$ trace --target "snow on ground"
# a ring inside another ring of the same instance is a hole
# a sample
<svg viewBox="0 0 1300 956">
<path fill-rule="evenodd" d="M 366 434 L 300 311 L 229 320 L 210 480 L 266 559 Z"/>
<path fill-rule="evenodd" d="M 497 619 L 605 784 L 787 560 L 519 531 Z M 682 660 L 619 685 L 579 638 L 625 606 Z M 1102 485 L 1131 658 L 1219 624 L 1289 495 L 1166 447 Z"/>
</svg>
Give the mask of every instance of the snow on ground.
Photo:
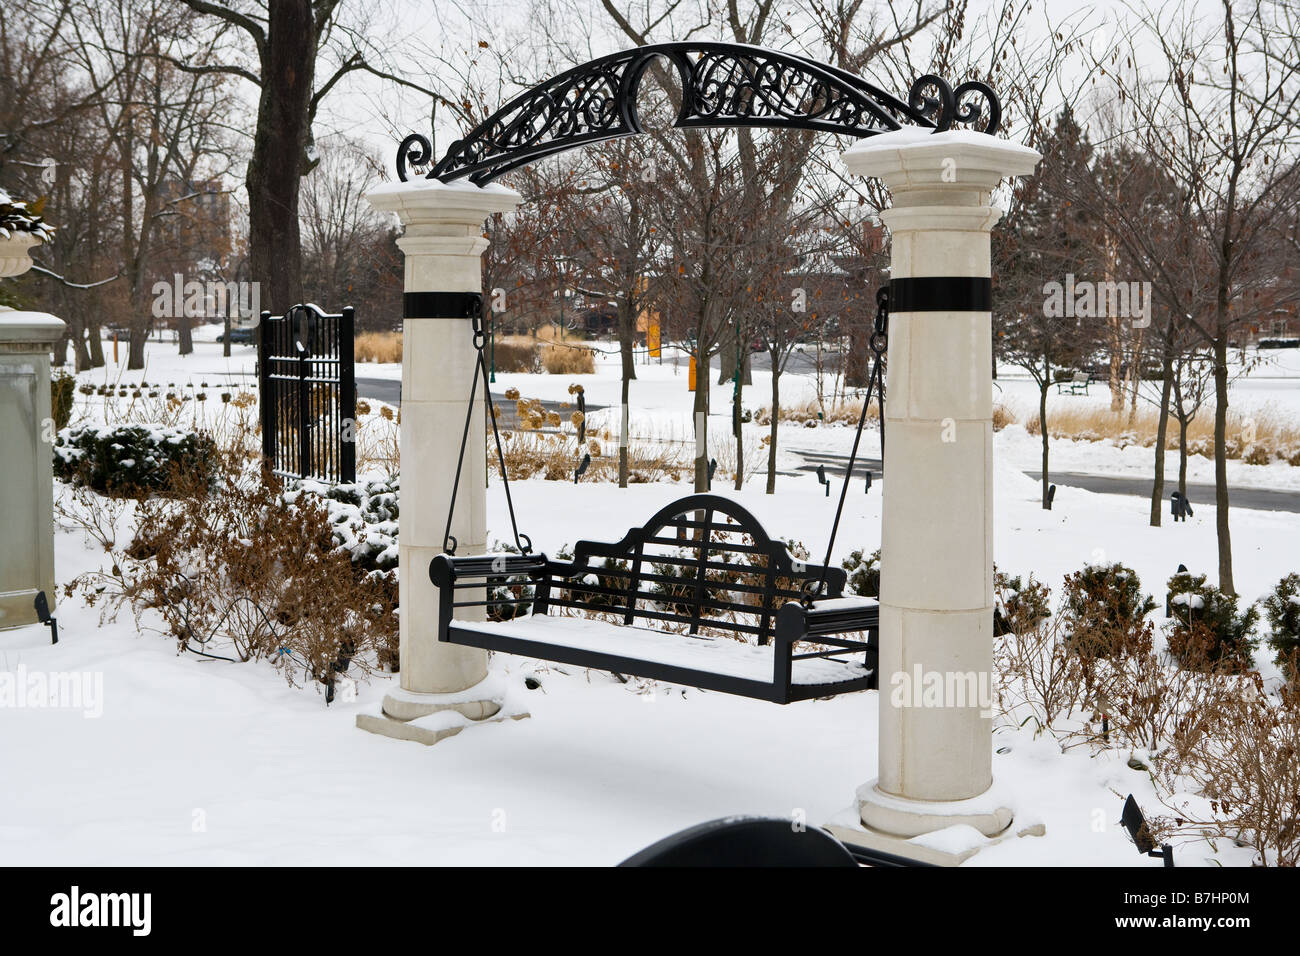
<svg viewBox="0 0 1300 956">
<path fill-rule="evenodd" d="M 875 775 L 877 693 L 783 706 L 658 685 L 646 692 L 603 675 L 496 656 L 532 716 L 524 721 L 476 726 L 431 748 L 366 734 L 353 726 L 357 712 L 374 712 L 391 681 L 377 678 L 328 708 L 316 688 L 292 689 L 271 668 L 177 656 L 173 641 L 123 616 L 100 627 L 100 610 L 69 598 L 58 603 L 61 643 L 52 647 L 40 626 L 0 632 L 0 671 L 83 672 L 102 678 L 102 698 L 77 709 L 7 708 L 1 713 L 0 766 L 24 785 L 0 791 L 0 860 L 13 864 L 369 864 L 612 864 L 677 829 L 730 814 L 801 815 L 812 825 L 844 816 L 857 787 Z M 1073 492 L 1046 513 L 1014 453 L 1019 437 L 1002 432 L 997 447 L 995 560 L 1004 571 L 1032 573 L 1058 590 L 1062 576 L 1089 561 L 1119 560 L 1135 568 L 1158 600 L 1177 563 L 1212 572 L 1215 552 L 1213 507 L 1202 505 L 1188 522 L 1149 529 L 1144 499 Z M 1124 794 L 1151 801 L 1150 780 L 1125 764 L 1126 753 L 1062 755 L 1052 740 L 1003 727 L 995 738 L 998 785 L 1014 793 L 1019 823 L 1044 822 L 1047 836 L 1008 840 L 973 857 L 972 864 L 1083 864 L 1149 866 L 1116 823 Z M 582 485 L 520 481 L 514 496 L 522 527 L 541 550 L 553 550 L 580 537 L 610 540 L 688 489 L 683 485 Z M 1300 515 L 1233 510 L 1236 583 L 1247 598 L 1259 597 L 1286 572 L 1300 569 Z M 758 482 L 733 495 L 776 536 L 802 540 L 819 560 L 834 508 L 812 475 L 782 477 L 778 496 L 765 496 Z M 148 381 L 251 372 L 251 350 L 240 346 L 228 364 L 211 345 L 184 359 L 151 346 Z M 867 494 L 851 492 L 834 557 L 876 548 L 887 477 Z M 634 386 L 639 407 L 683 413 L 686 369 L 666 362 Z M 74 530 L 56 534 L 57 575 L 61 584 L 105 560 Z M 1250 851 L 1186 841 L 1175 848 L 1178 865 L 1246 865 Z M 531 376 L 517 382 L 525 394 L 562 399 L 571 377 Z M 509 533 L 499 484 L 489 488 L 489 526 L 497 539 Z M 852 430 L 821 428 L 803 437 L 846 450 Z M 589 401 L 604 404 L 618 383 L 602 373 L 589 378 Z M 522 689 L 525 673 L 537 673 L 541 690 Z M 725 385 L 714 390 L 715 410 L 730 393 Z"/>
<path fill-rule="evenodd" d="M 357 700 L 326 707 L 316 689 L 291 690 L 268 668 L 176 656 L 173 641 L 122 619 L 98 628 L 98 612 L 69 599 L 58 606 L 62 642 L 52 648 L 42 627 L 0 633 L 0 661 L 5 669 L 102 673 L 102 716 L 87 718 L 78 710 L 7 709 L 0 763 L 25 784 L 0 796 L 0 858 L 15 864 L 609 864 L 682 827 L 727 814 L 804 815 L 812 823 L 829 821 L 850 806 L 855 788 L 874 775 L 877 694 L 783 706 L 661 686 L 643 695 L 600 674 L 539 669 L 543 690 L 518 692 L 533 716 L 528 720 L 475 727 L 432 748 L 371 736 L 352 727 L 357 712 L 376 709 L 389 681 L 361 685 Z M 1014 840 L 978 854 L 973 863 L 1148 865 L 1117 827 L 1120 794 L 1150 795 L 1146 775 L 1127 768 L 1122 752 L 1095 759 L 1079 753 L 1063 757 L 1051 742 L 1006 729 L 997 736 L 997 777 L 1014 791 L 1021 822 L 1044 821 L 1048 836 Z M 1135 567 L 1156 593 L 1178 559 L 1204 569 L 1213 555 L 1213 519 L 1207 510 L 1175 528 L 1148 529 L 1129 499 L 1079 493 L 1048 514 L 1037 507 L 1033 482 L 1004 467 L 998 472 L 997 561 L 1011 571 L 1031 570 L 1050 583 L 1105 551 Z M 524 528 L 543 549 L 583 537 L 604 538 L 641 520 L 686 489 L 680 486 L 615 487 L 522 481 L 515 495 Z M 1292 568 L 1300 516 L 1237 513 L 1238 574 L 1249 595 Z M 793 480 L 778 498 L 748 489 L 736 495 L 774 534 L 799 538 L 819 552 L 833 507 L 812 478 Z M 880 494 L 851 497 L 837 553 L 878 544 Z M 74 531 L 56 536 L 60 581 L 103 561 Z M 1248 862 L 1245 851 L 1186 842 L 1178 847 L 1178 865 Z M 497 535 L 505 533 L 504 500 L 494 484 L 490 496 L 491 526 Z M 516 681 L 533 666 L 513 658 L 495 659 Z M 1099 808 L 1107 829 L 1094 831 Z"/>
</svg>

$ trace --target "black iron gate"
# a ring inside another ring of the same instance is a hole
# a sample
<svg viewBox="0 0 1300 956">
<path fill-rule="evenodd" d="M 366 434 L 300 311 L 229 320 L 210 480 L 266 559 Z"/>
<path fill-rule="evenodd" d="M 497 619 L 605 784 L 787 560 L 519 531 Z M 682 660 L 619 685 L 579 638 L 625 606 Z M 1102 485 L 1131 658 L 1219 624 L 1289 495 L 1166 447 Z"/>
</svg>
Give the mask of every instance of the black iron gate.
<svg viewBox="0 0 1300 956">
<path fill-rule="evenodd" d="M 346 483 L 355 481 L 355 423 L 354 308 L 346 307 L 338 314 L 327 314 L 314 305 L 300 303 L 279 317 L 262 312 L 259 336 L 259 379 L 263 456 L 278 475 Z"/>
</svg>

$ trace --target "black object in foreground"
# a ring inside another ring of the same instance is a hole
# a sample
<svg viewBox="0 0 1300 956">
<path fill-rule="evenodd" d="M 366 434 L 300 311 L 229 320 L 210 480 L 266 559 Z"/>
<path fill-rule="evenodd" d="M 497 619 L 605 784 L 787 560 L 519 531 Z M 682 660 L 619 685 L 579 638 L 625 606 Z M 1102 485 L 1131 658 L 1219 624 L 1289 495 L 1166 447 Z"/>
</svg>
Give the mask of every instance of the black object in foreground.
<svg viewBox="0 0 1300 956">
<path fill-rule="evenodd" d="M 623 861 L 620 867 L 850 867 L 860 865 L 891 867 L 930 866 L 920 861 L 859 847 L 848 847 L 820 828 L 798 828 L 790 820 L 750 817 L 728 817 L 691 827 L 663 839 Z"/>
<path fill-rule="evenodd" d="M 39 622 L 49 627 L 51 632 L 52 644 L 58 644 L 58 627 L 56 619 L 51 615 L 46 594 L 43 590 L 38 592 L 34 602 L 34 608 L 38 616 Z"/>
<path fill-rule="evenodd" d="M 1129 833 L 1138 851 L 1150 857 L 1162 859 L 1164 866 L 1170 868 L 1174 867 L 1172 848 L 1169 844 L 1157 845 L 1141 810 L 1131 793 L 1125 800 L 1121 818 L 1121 823 Z"/>
</svg>

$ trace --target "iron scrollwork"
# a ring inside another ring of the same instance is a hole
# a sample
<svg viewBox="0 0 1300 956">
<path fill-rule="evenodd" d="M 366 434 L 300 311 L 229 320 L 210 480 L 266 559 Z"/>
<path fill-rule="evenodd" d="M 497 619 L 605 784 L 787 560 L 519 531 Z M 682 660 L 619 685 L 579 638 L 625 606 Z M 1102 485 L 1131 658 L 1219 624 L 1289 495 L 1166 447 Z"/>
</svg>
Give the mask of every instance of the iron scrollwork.
<svg viewBox="0 0 1300 956">
<path fill-rule="evenodd" d="M 733 43 L 670 43 L 641 47 L 602 57 L 564 72 L 514 98 L 449 148 L 425 176 L 445 182 L 464 177 L 481 186 L 520 166 L 579 145 L 643 133 L 636 99 L 643 75 L 656 63 L 666 61 L 680 83 L 680 104 L 673 125 L 677 128 L 728 127 L 770 127 L 822 131 L 862 138 L 912 125 L 943 132 L 958 123 L 988 134 L 996 132 L 1002 110 L 993 89 L 976 80 L 953 87 L 932 73 L 916 79 L 904 101 L 847 71 L 794 54 Z M 412 133 L 398 146 L 397 175 L 404 182 L 411 167 L 427 167 L 433 156 L 429 139 Z"/>
</svg>

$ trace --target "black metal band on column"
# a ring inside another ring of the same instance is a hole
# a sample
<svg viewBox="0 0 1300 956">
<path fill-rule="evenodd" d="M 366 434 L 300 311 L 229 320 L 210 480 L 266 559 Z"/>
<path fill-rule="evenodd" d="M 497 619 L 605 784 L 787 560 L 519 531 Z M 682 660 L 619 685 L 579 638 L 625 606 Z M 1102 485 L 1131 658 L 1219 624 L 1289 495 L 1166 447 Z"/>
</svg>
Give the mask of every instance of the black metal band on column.
<svg viewBox="0 0 1300 956">
<path fill-rule="evenodd" d="M 958 276 L 954 277 L 913 277 L 892 279 L 890 284 L 889 313 L 939 311 L 961 311 L 990 312 L 992 304 L 992 292 L 991 279 L 987 277 Z"/>
<path fill-rule="evenodd" d="M 404 318 L 412 319 L 425 318 L 467 318 L 479 314 L 483 296 L 477 292 L 405 292 L 404 297 Z"/>
</svg>

